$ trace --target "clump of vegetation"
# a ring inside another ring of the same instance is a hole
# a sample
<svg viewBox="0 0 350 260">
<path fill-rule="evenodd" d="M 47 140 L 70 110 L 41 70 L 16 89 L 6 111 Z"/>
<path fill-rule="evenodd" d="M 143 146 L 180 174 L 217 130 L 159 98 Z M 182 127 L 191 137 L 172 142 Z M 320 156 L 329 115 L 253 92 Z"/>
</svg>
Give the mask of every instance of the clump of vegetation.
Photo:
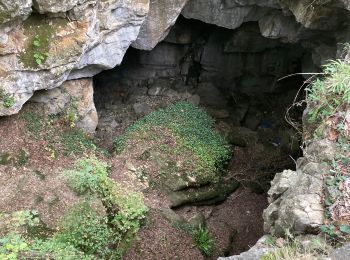
<svg viewBox="0 0 350 260">
<path fill-rule="evenodd" d="M 22 151 L 21 149 L 17 157 L 17 165 L 19 166 L 23 166 L 28 163 L 29 159 L 29 157 L 25 150 L 22 149 Z"/>
<path fill-rule="evenodd" d="M 72 189 L 79 194 L 89 196 L 98 195 L 106 208 L 107 208 L 107 212 L 112 212 L 109 216 L 103 220 L 98 220 L 112 228 L 114 239 L 114 245 L 116 241 L 129 240 L 135 235 L 139 228 L 142 220 L 145 216 L 147 209 L 143 202 L 142 194 L 127 190 L 116 183 L 108 177 L 108 165 L 94 158 L 90 158 L 88 159 L 79 160 L 74 170 L 68 171 L 65 174 L 67 182 Z M 107 229 L 103 231 L 107 234 Z"/>
<path fill-rule="evenodd" d="M 11 154 L 4 152 L 6 153 L 0 153 L 0 165 L 7 165 L 11 163 L 12 158 Z"/>
<path fill-rule="evenodd" d="M 3 107 L 7 108 L 11 108 L 15 104 L 15 100 L 13 96 L 8 93 L 7 94 L 4 90 L 0 89 L 0 100 L 2 103 Z"/>
<path fill-rule="evenodd" d="M 42 48 L 42 44 L 44 43 L 40 42 L 43 40 L 38 36 L 40 35 L 36 35 L 34 38 L 33 43 L 33 57 L 37 65 L 41 65 L 49 55 L 47 52 L 43 52 Z"/>
<path fill-rule="evenodd" d="M 60 18 L 56 18 L 48 20 L 45 15 L 37 14 L 32 14 L 29 18 L 24 21 L 24 32 L 27 37 L 25 50 L 20 54 L 20 59 L 25 66 L 31 68 L 37 68 L 44 63 L 49 56 L 50 46 L 51 41 L 55 31 L 61 26 L 65 26 L 68 21 L 65 19 Z"/>
<path fill-rule="evenodd" d="M 42 129 L 43 125 L 43 117 L 40 115 L 36 114 L 32 112 L 24 112 L 23 114 L 23 118 L 26 123 L 26 127 L 28 131 L 29 132 L 34 135 L 36 135 L 40 133 Z"/>
<path fill-rule="evenodd" d="M 56 234 L 55 238 L 58 242 L 72 245 L 77 249 L 88 255 L 98 255 L 103 258 L 113 253 L 110 246 L 116 243 L 120 238 L 119 234 L 114 232 L 113 228 L 108 225 L 108 220 L 107 216 L 100 215 L 86 202 L 75 205 L 71 210 L 69 210 L 61 221 L 60 226 L 60 232 Z"/>
<path fill-rule="evenodd" d="M 174 157 L 187 157 L 187 161 L 184 162 L 185 172 L 191 172 L 197 178 L 212 180 L 218 177 L 218 173 L 222 171 L 231 156 L 231 151 L 228 144 L 214 129 L 214 120 L 202 110 L 187 102 L 178 102 L 166 108 L 155 111 L 144 117 L 128 128 L 123 135 L 115 139 L 114 144 L 116 152 L 120 153 L 129 145 L 133 146 L 136 143 L 145 142 L 143 143 L 154 144 L 152 149 L 157 149 L 159 153 L 165 155 L 168 159 Z M 170 143 L 164 143 L 167 139 Z M 175 164 L 170 162 L 171 165 Z"/>
<path fill-rule="evenodd" d="M 336 212 L 348 211 L 349 210 L 342 201 L 350 199 L 350 191 L 345 188 L 349 181 L 350 165 L 349 153 L 350 149 L 350 121 L 348 113 L 350 113 L 350 65 L 348 60 L 339 59 L 335 61 L 331 61 L 324 66 L 324 70 L 323 77 L 314 81 L 307 89 L 307 100 L 309 108 L 309 121 L 314 127 L 314 138 L 326 138 L 336 143 L 337 147 L 337 154 L 332 163 L 328 163 L 330 168 L 325 177 L 325 186 L 328 192 L 325 192 L 326 222 L 319 230 L 335 243 L 347 241 L 350 237 L 350 223 Z"/>
<path fill-rule="evenodd" d="M 337 113 L 342 107 L 350 105 L 350 65 L 347 61 L 343 60 L 337 60 L 335 61 L 330 61 L 328 64 L 324 65 L 324 78 L 317 79 L 306 89 L 307 93 L 307 100 L 310 105 L 311 109 L 309 112 L 310 121 L 314 122 L 320 122 L 327 119 L 331 116 Z"/>
<path fill-rule="evenodd" d="M 38 211 L 21 211 L 10 214 L 0 214 L 0 259 L 95 259 L 120 259 L 124 251 L 136 234 L 147 211 L 141 193 L 131 192 L 118 185 L 108 177 L 109 168 L 106 163 L 95 158 L 78 160 L 75 169 L 66 171 L 65 175 L 71 188 L 79 194 L 84 196 L 83 201 L 75 205 L 65 213 L 56 230 L 50 230 L 43 228 L 43 224 L 39 218 Z M 97 195 L 105 206 L 99 208 L 91 202 Z"/>
<path fill-rule="evenodd" d="M 206 256 L 211 256 L 213 252 L 215 244 L 215 242 L 212 238 L 210 234 L 208 229 L 204 227 L 200 226 L 198 228 L 192 231 L 192 233 L 193 241 L 196 247 Z"/>
<path fill-rule="evenodd" d="M 305 238 L 307 242 L 303 243 L 304 242 L 297 237 L 295 237 L 287 230 L 284 238 L 278 238 L 271 236 L 269 236 L 265 243 L 270 249 L 269 252 L 264 255 L 259 259 L 264 260 L 286 260 L 303 259 L 307 260 L 322 259 L 326 258 L 329 254 L 332 248 L 327 242 L 324 238 L 314 236 L 314 237 Z"/>
<path fill-rule="evenodd" d="M 63 154 L 67 155 L 76 154 L 81 154 L 85 151 L 90 150 L 90 151 L 94 151 L 96 150 L 96 146 L 91 138 L 86 135 L 81 129 L 71 129 L 61 133 L 60 137 L 60 141 L 62 144 L 63 151 L 62 149 Z"/>
<path fill-rule="evenodd" d="M 98 150 L 91 137 L 85 133 L 82 129 L 75 128 L 75 121 L 69 121 L 69 126 L 66 125 L 67 121 L 66 114 L 60 114 L 52 116 L 47 116 L 43 114 L 31 112 L 24 112 L 22 116 L 26 124 L 26 129 L 31 136 L 31 138 L 38 139 L 43 139 L 47 141 L 47 147 L 45 148 L 50 155 L 51 158 L 56 158 L 58 154 L 69 155 L 78 155 L 87 152 L 94 152 Z"/>
</svg>

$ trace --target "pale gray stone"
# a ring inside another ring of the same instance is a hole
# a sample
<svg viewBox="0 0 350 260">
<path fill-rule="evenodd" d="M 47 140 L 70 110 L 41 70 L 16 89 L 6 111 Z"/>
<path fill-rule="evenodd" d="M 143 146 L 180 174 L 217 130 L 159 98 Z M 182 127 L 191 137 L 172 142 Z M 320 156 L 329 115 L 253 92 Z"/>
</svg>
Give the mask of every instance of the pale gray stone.
<svg viewBox="0 0 350 260">
<path fill-rule="evenodd" d="M 273 249 L 269 247 L 265 244 L 267 239 L 268 239 L 268 236 L 264 236 L 258 240 L 256 244 L 247 251 L 240 254 L 241 255 L 236 255 L 228 257 L 219 257 L 218 260 L 260 260 L 262 256 L 266 254 Z"/>
<path fill-rule="evenodd" d="M 317 231 L 319 227 L 323 224 L 324 218 L 324 209 L 322 200 L 323 192 L 323 182 L 322 177 L 326 170 L 325 166 L 314 162 L 310 162 L 296 171 L 286 170 L 281 173 L 276 174 L 275 178 L 271 183 L 271 187 L 268 192 L 270 204 L 263 214 L 264 222 L 264 231 L 277 236 L 282 236 L 287 229 L 292 233 L 296 234 L 300 234 Z"/>
<path fill-rule="evenodd" d="M 149 50 L 153 49 L 156 45 L 166 37 L 171 27 L 175 24 L 176 20 L 184 7 L 188 0 L 151 0 L 150 5 L 150 10 L 145 21 L 142 26 L 139 34 L 136 41 L 134 42 L 132 46 L 139 49 Z"/>
</svg>

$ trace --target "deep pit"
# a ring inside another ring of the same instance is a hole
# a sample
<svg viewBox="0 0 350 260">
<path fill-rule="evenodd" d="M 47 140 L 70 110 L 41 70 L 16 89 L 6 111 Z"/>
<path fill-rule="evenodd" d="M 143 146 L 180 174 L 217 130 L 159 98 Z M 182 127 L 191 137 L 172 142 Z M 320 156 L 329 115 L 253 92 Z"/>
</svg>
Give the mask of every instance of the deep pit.
<svg viewBox="0 0 350 260">
<path fill-rule="evenodd" d="M 211 204 L 211 206 L 201 206 L 188 204 L 175 207 L 176 212 L 187 219 L 204 216 L 208 225 L 218 242 L 217 254 L 233 255 L 248 249 L 263 235 L 262 211 L 267 206 L 266 193 L 275 174 L 285 169 L 295 169 L 294 160 L 301 155 L 299 146 L 300 136 L 285 119 L 287 110 L 293 102 L 301 98 L 298 94 L 305 79 L 300 75 L 293 75 L 302 72 L 302 67 L 310 66 L 304 63 L 311 58 L 310 52 L 299 44 L 284 43 L 278 40 L 264 38 L 261 34 L 257 23 L 253 22 L 246 23 L 236 30 L 230 30 L 180 17 L 168 36 L 151 51 L 146 51 L 129 48 L 121 65 L 111 70 L 102 72 L 94 77 L 94 100 L 99 116 L 97 136 L 102 146 L 109 148 L 114 137 L 123 133 L 126 128 L 140 118 L 159 108 L 163 108 L 178 101 L 187 101 L 204 109 L 216 120 L 216 127 L 232 144 L 234 153 L 228 168 L 229 176 L 240 183 L 241 187 L 229 196 L 221 205 L 215 200 L 203 201 L 199 204 Z M 300 122 L 303 107 L 289 110 L 289 115 L 295 122 Z M 141 236 L 150 237 L 147 230 L 141 232 Z M 148 241 L 144 237 L 145 243 L 137 246 L 142 248 Z"/>
</svg>

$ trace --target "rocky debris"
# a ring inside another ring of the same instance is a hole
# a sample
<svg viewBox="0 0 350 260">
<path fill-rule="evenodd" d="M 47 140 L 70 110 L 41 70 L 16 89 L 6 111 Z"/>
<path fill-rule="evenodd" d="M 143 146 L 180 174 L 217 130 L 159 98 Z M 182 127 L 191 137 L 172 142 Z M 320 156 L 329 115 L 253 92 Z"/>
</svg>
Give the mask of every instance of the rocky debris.
<svg viewBox="0 0 350 260">
<path fill-rule="evenodd" d="M 312 142 L 308 145 L 306 146 L 305 153 L 305 157 L 312 161 L 323 162 L 332 162 L 336 155 L 337 150 L 336 143 L 326 139 L 321 139 L 323 140 L 317 140 Z"/>
<path fill-rule="evenodd" d="M 322 201 L 323 191 L 323 181 L 322 176 L 328 168 L 318 163 L 310 162 L 305 162 L 305 159 L 302 166 L 300 164 L 296 171 L 286 170 L 281 173 L 278 173 L 271 183 L 271 187 L 268 192 L 270 205 L 264 212 L 263 216 L 265 221 L 264 226 L 265 232 L 278 236 L 282 236 L 287 229 L 292 233 L 299 234 L 317 232 L 319 227 L 323 224 L 324 218 L 324 209 Z"/>
<path fill-rule="evenodd" d="M 335 251 L 331 252 L 330 257 L 331 260 L 339 260 L 350 259 L 350 244 L 348 243 L 346 243 L 346 244 L 339 248 L 334 250 Z"/>
<path fill-rule="evenodd" d="M 149 113 L 150 113 L 150 108 L 148 104 L 147 103 L 143 103 L 142 102 L 138 103 L 135 103 L 133 106 L 134 110 L 137 115 L 145 115 Z"/>
<path fill-rule="evenodd" d="M 264 236 L 258 240 L 256 244 L 247 251 L 240 254 L 241 255 L 236 255 L 228 257 L 221 257 L 217 259 L 219 260 L 260 260 L 262 256 L 266 254 L 270 251 L 272 250 L 269 246 L 265 244 L 268 239 L 268 236 Z"/>
<path fill-rule="evenodd" d="M 231 128 L 227 138 L 228 138 L 229 142 L 233 144 L 234 145 L 244 147 L 253 145 L 257 143 L 258 139 L 257 132 L 244 127 L 234 127 L 232 128 Z"/>
<path fill-rule="evenodd" d="M 98 123 L 98 117 L 93 98 L 93 88 L 91 79 L 80 79 L 78 80 L 72 80 L 64 82 L 64 84 L 58 88 L 37 92 L 31 99 L 32 102 L 43 103 L 48 114 L 53 115 L 61 113 L 67 114 L 72 124 L 74 123 L 79 127 L 90 133 L 94 132 Z"/>
</svg>

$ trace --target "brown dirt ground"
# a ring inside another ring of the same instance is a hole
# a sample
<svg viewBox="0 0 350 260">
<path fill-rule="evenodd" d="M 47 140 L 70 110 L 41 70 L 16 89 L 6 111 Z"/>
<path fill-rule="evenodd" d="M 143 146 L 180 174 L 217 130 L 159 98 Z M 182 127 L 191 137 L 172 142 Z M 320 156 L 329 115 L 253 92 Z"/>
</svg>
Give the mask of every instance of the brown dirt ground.
<svg viewBox="0 0 350 260">
<path fill-rule="evenodd" d="M 53 159 L 48 150 L 48 142 L 43 138 L 44 132 L 33 138 L 26 129 L 26 124 L 22 117 L 23 113 L 30 111 L 36 111 L 38 108 L 29 104 L 24 107 L 20 114 L 0 119 L 0 153 L 9 153 L 14 161 L 8 165 L 0 165 L 0 212 L 10 212 L 26 209 L 37 209 L 42 220 L 53 228 L 66 210 L 79 201 L 79 197 L 74 194 L 64 183 L 60 174 L 65 170 L 72 167 L 77 159 L 86 155 L 72 156 L 66 156 L 60 153 Z M 112 167 L 111 177 L 131 190 L 138 190 L 144 192 L 145 202 L 150 209 L 145 225 L 141 229 L 138 235 L 138 239 L 133 242 L 131 247 L 122 259 L 205 259 L 193 244 L 191 235 L 172 226 L 157 209 L 164 208 L 168 204 L 165 197 L 155 189 L 150 189 L 146 184 L 139 181 L 126 165 L 129 158 L 115 155 L 111 158 L 104 158 Z M 177 210 L 178 214 L 189 217 L 195 213 L 202 212 L 206 217 L 208 227 L 216 241 L 216 248 L 213 259 L 226 253 L 239 253 L 255 243 L 258 238 L 263 234 L 261 213 L 266 206 L 266 199 L 264 195 L 258 195 L 250 192 L 243 187 L 230 196 L 224 203 L 215 206 L 185 207 Z M 23 149 L 28 156 L 29 160 L 25 165 L 21 166 L 16 163 L 16 159 Z M 57 124 L 57 133 L 64 131 L 65 126 Z M 233 232 L 237 232 L 233 240 L 228 239 Z"/>
<path fill-rule="evenodd" d="M 28 135 L 25 123 L 21 115 L 31 109 L 27 105 L 22 112 L 18 115 L 8 117 L 0 118 L 0 153 L 9 153 L 12 158 L 12 162 L 7 165 L 0 165 L 0 212 L 10 212 L 27 209 L 30 210 L 37 209 L 44 222 L 53 228 L 60 217 L 65 210 L 80 199 L 63 183 L 60 175 L 63 171 L 73 165 L 75 158 L 64 156 L 59 156 L 55 159 L 50 157 L 50 153 L 46 149 L 48 144 L 39 134 L 36 139 Z M 22 166 L 17 164 L 18 157 L 22 150 L 25 151 L 28 157 L 28 162 Z"/>
</svg>

